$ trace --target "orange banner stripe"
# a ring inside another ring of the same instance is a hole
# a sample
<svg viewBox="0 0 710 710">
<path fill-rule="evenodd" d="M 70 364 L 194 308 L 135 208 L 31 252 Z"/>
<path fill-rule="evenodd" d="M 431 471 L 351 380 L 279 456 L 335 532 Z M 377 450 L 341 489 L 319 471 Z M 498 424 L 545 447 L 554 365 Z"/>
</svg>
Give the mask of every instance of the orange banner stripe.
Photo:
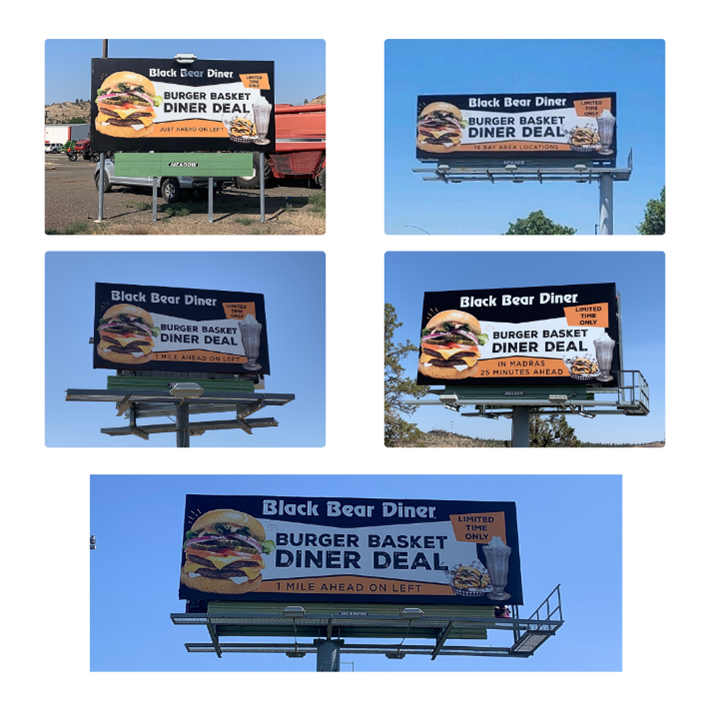
<svg viewBox="0 0 710 710">
<path fill-rule="evenodd" d="M 247 358 L 242 356 L 196 349 L 197 350 L 190 350 L 167 352 L 153 352 L 153 361 L 188 362 L 192 361 L 234 364 L 247 363 Z"/>
<path fill-rule="evenodd" d="M 568 152 L 572 149 L 568 144 L 564 143 L 516 141 L 503 141 L 501 142 L 493 142 L 473 144 L 459 145 L 455 150 L 447 151 L 450 153 L 471 152 L 520 151 L 553 151 Z"/>
<path fill-rule="evenodd" d="M 269 592 L 309 594 L 352 594 L 375 595 L 426 595 L 449 596 L 454 595 L 451 587 L 447 584 L 428 583 L 343 575 L 331 577 L 311 577 L 283 580 L 270 580 L 262 582 L 257 591 L 262 592 Z"/>
<path fill-rule="evenodd" d="M 611 112 L 611 97 L 606 97 L 604 98 L 576 100 L 574 103 L 576 114 L 581 117 L 585 117 L 594 118 L 598 116 L 606 109 Z"/>
<path fill-rule="evenodd" d="M 479 360 L 478 367 L 475 377 L 481 378 L 530 377 L 568 377 L 570 373 L 568 368 L 561 359 L 524 357 L 512 357 L 510 358 L 500 358 L 485 360 Z"/>
<path fill-rule="evenodd" d="M 160 137 L 170 138 L 181 137 L 193 137 L 198 136 L 202 138 L 229 138 L 228 133 L 221 121 L 212 121 L 204 119 L 187 119 L 183 120 L 170 122 L 155 122 L 154 129 L 151 138 Z"/>
<path fill-rule="evenodd" d="M 480 544 L 488 544 L 494 536 L 500 537 L 502 541 L 506 543 L 505 522 L 505 512 L 487 512 L 485 513 L 465 513 L 449 515 L 457 542 L 458 541 L 470 542 Z"/>
<path fill-rule="evenodd" d="M 232 303 L 223 302 L 223 305 L 226 317 L 230 319 L 236 319 L 240 320 L 244 319 L 249 313 L 256 318 L 255 302 L 240 303 L 236 302 Z"/>
<path fill-rule="evenodd" d="M 579 305 L 564 308 L 566 319 L 568 324 L 574 326 L 609 327 L 609 311 L 607 303 L 598 303 L 596 304 Z"/>
</svg>

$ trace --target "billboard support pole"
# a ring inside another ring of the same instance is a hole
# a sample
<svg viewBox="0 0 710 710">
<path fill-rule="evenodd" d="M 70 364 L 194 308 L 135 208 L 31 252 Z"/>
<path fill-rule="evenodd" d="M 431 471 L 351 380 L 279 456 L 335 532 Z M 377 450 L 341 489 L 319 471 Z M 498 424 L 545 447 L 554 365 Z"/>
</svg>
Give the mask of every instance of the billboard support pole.
<svg viewBox="0 0 710 710">
<path fill-rule="evenodd" d="M 530 411 L 530 407 L 514 406 L 512 413 L 512 424 L 511 445 L 513 448 L 520 447 L 529 447 Z"/>
<path fill-rule="evenodd" d="M 213 182 L 214 178 L 209 176 L 208 181 L 208 211 L 209 215 L 208 219 L 209 223 L 213 223 L 213 188 L 214 184 Z"/>
<path fill-rule="evenodd" d="M 600 175 L 600 185 L 599 189 L 600 203 L 599 228 L 599 234 L 604 235 L 613 235 L 613 175 L 607 173 Z"/>
<path fill-rule="evenodd" d="M 105 179 L 105 160 L 106 156 L 105 152 L 100 152 L 100 158 L 99 193 L 98 222 L 102 222 L 103 218 Z"/>
<path fill-rule="evenodd" d="M 189 416 L 189 403 L 184 399 L 176 406 L 176 442 L 178 448 L 190 447 Z"/>
<path fill-rule="evenodd" d="M 98 217 L 97 222 L 102 222 L 103 220 L 104 194 L 105 166 L 105 159 L 106 155 L 105 152 L 100 152 L 100 166 L 99 189 L 99 198 Z M 102 39 L 102 58 L 108 58 L 108 39 Z"/>
<path fill-rule="evenodd" d="M 343 640 L 321 639 L 315 639 L 314 643 L 317 649 L 317 672 L 339 672 L 340 668 L 340 649 L 343 644 Z"/>
<path fill-rule="evenodd" d="M 261 223 L 265 223 L 265 183 L 264 172 L 265 166 L 264 162 L 265 160 L 263 152 L 259 152 L 259 157 L 260 188 L 260 218 Z"/>
<path fill-rule="evenodd" d="M 157 200 L 158 180 L 157 176 L 153 176 L 152 181 L 152 221 L 157 223 Z"/>
</svg>

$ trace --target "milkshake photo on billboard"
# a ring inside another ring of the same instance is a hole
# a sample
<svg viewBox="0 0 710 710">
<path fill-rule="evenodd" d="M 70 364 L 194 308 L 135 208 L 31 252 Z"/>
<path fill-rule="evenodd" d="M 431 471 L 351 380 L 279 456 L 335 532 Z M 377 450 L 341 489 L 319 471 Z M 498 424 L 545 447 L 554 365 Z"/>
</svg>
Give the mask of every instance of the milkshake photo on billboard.
<svg viewBox="0 0 710 710">
<path fill-rule="evenodd" d="M 434 253 L 392 252 L 386 253 L 385 356 L 385 446 L 423 446 L 573 447 L 611 445 L 662 446 L 665 440 L 664 415 L 665 394 L 664 341 L 664 255 L 660 253 L 505 252 Z M 575 278 L 574 282 L 561 282 L 561 273 Z M 654 322 L 654 334 L 648 332 L 647 323 Z"/>
</svg>

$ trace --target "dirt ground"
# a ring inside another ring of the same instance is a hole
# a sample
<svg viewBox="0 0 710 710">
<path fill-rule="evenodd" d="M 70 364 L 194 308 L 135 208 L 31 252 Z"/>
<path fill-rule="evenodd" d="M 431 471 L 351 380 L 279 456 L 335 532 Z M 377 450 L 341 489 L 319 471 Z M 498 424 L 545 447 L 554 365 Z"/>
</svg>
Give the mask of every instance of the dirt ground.
<svg viewBox="0 0 710 710">
<path fill-rule="evenodd" d="M 45 155 L 45 229 L 48 234 L 156 234 L 315 235 L 325 234 L 325 194 L 314 184 L 310 186 L 305 180 L 267 188 L 265 203 L 266 221 L 261 224 L 259 190 L 243 190 L 231 186 L 214 195 L 213 224 L 208 222 L 207 196 L 193 192 L 170 206 L 158 196 L 158 222 L 152 222 L 152 191 L 125 187 L 115 187 L 104 196 L 104 220 L 101 224 L 94 223 L 98 216 L 98 194 L 94 182 L 95 163 L 81 160 L 70 162 L 64 154 Z"/>
</svg>

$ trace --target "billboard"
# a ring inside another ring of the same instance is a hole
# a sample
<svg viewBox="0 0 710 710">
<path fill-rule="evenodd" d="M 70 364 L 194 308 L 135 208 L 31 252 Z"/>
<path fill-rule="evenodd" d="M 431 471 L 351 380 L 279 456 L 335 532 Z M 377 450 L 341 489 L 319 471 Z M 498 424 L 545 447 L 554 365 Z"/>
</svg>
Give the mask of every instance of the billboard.
<svg viewBox="0 0 710 710">
<path fill-rule="evenodd" d="M 617 371 L 621 369 L 617 293 L 615 283 L 521 288 L 427 292 L 424 295 L 417 383 L 421 385 L 447 384 L 459 386 L 530 385 L 552 386 L 589 384 L 605 387 L 618 387 Z"/>
<path fill-rule="evenodd" d="M 95 283 L 95 290 L 93 367 L 98 368 L 248 374 L 269 374 L 269 359 L 264 299 L 263 294 L 122 284 Z"/>
<path fill-rule="evenodd" d="M 616 95 L 613 91 L 587 93 L 418 95 L 417 113 L 416 158 L 426 160 L 476 159 L 485 161 L 520 160 L 528 163 L 549 158 L 579 160 L 590 159 L 615 164 L 616 152 Z"/>
<path fill-rule="evenodd" d="M 309 602 L 494 605 L 503 603 L 523 604 L 515 502 L 462 501 L 258 496 L 186 495 L 186 502 L 179 599 Z"/>
<path fill-rule="evenodd" d="M 92 59 L 91 110 L 91 144 L 95 151 L 138 151 L 142 152 L 199 151 L 274 151 L 275 131 L 273 112 L 274 98 L 274 63 L 270 61 L 225 61 L 197 60 L 186 65 L 173 59 L 113 59 Z"/>
</svg>

